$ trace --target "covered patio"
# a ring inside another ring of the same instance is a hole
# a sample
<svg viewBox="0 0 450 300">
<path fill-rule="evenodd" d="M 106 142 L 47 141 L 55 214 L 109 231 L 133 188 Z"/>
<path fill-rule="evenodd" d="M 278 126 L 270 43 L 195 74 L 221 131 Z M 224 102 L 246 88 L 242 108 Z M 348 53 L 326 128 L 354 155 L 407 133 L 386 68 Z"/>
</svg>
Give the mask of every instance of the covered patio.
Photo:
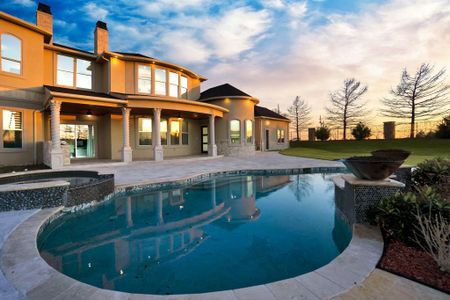
<svg viewBox="0 0 450 300">
<path fill-rule="evenodd" d="M 209 156 L 213 157 L 217 156 L 215 117 L 221 118 L 227 109 L 214 105 L 195 101 L 165 98 L 157 99 L 148 96 L 110 95 L 85 91 L 77 91 L 64 88 L 46 87 L 47 96 L 45 124 L 46 140 L 44 144 L 44 162 L 52 168 L 59 168 L 72 164 L 82 164 L 99 161 L 106 162 L 121 162 L 128 163 L 134 160 L 151 160 L 158 161 L 173 157 Z"/>
</svg>

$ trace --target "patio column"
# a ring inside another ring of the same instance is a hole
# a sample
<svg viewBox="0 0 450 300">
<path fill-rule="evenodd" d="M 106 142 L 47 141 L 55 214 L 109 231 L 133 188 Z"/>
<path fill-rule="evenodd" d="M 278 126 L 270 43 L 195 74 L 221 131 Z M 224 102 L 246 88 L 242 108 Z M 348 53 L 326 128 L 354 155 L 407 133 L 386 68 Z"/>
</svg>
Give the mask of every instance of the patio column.
<svg viewBox="0 0 450 300">
<path fill-rule="evenodd" d="M 217 156 L 217 147 L 215 141 L 215 117 L 214 115 L 210 115 L 209 118 L 209 135 L 208 154 L 209 156 L 213 156 L 213 157 Z"/>
<path fill-rule="evenodd" d="M 50 167 L 53 169 L 61 168 L 64 164 L 64 157 L 63 152 L 61 147 L 60 132 L 60 117 L 61 103 L 60 101 L 52 100 L 50 101 L 51 117 L 51 138 L 50 161 Z"/>
<path fill-rule="evenodd" d="M 122 161 L 127 163 L 132 161 L 132 150 L 130 146 L 129 124 L 129 122 L 131 109 L 127 107 L 122 107 L 123 131 L 123 140 L 122 157 Z"/>
<path fill-rule="evenodd" d="M 159 108 L 154 108 L 153 113 L 153 157 L 155 161 L 162 161 L 163 159 L 163 149 L 161 143 L 160 122 L 161 124 L 161 109 Z"/>
</svg>

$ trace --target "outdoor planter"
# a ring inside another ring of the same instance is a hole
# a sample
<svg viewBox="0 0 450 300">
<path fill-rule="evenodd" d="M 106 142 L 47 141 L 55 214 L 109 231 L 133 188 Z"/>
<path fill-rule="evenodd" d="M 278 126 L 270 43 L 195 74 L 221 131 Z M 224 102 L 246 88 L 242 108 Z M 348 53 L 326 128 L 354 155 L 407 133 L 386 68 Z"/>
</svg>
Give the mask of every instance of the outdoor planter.
<svg viewBox="0 0 450 300">
<path fill-rule="evenodd" d="M 403 161 L 407 159 L 411 153 L 411 152 L 403 150 L 397 149 L 380 149 L 382 150 L 378 150 L 371 152 L 372 156 L 375 157 L 384 158 L 394 160 L 403 160 Z"/>
</svg>

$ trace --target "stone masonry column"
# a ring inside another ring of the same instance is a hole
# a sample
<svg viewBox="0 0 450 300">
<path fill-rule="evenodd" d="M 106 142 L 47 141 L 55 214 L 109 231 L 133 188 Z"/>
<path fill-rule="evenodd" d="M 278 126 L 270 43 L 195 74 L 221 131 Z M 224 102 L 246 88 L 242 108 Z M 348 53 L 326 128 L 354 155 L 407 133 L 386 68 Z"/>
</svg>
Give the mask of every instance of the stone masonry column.
<svg viewBox="0 0 450 300">
<path fill-rule="evenodd" d="M 131 109 L 127 107 L 122 107 L 123 127 L 123 140 L 122 157 L 122 161 L 127 163 L 132 161 L 132 150 L 130 146 L 130 139 L 129 130 L 130 126 L 129 125 L 130 113 Z"/>
<path fill-rule="evenodd" d="M 153 156 L 155 161 L 162 161 L 163 159 L 163 149 L 161 143 L 160 123 L 161 119 L 161 109 L 156 107 L 153 111 Z"/>
<path fill-rule="evenodd" d="M 61 101 L 50 100 L 51 118 L 51 140 L 50 161 L 50 167 L 53 169 L 61 168 L 64 164 L 64 157 L 63 152 L 61 147 L 60 132 L 60 119 Z"/>
<path fill-rule="evenodd" d="M 213 156 L 213 157 L 217 156 L 217 148 L 215 140 L 215 117 L 214 115 L 210 115 L 209 118 L 209 137 L 208 154 L 209 156 Z"/>
</svg>

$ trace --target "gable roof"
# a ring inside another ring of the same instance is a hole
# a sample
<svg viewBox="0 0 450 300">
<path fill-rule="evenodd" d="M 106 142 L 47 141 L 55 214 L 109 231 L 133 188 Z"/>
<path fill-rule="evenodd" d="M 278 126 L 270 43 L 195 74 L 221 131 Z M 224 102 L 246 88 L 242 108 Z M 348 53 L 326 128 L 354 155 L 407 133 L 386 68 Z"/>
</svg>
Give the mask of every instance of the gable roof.
<svg viewBox="0 0 450 300">
<path fill-rule="evenodd" d="M 209 89 L 201 93 L 199 100 L 200 100 L 217 97 L 234 97 L 238 96 L 247 97 L 253 97 L 248 94 L 227 83 L 226 84 L 220 85 Z"/>
<path fill-rule="evenodd" d="M 259 106 L 255 106 L 254 109 L 254 113 L 255 117 L 263 117 L 277 119 L 285 120 L 290 121 L 287 117 L 282 116 L 282 115 L 275 112 L 267 108 Z"/>
</svg>

